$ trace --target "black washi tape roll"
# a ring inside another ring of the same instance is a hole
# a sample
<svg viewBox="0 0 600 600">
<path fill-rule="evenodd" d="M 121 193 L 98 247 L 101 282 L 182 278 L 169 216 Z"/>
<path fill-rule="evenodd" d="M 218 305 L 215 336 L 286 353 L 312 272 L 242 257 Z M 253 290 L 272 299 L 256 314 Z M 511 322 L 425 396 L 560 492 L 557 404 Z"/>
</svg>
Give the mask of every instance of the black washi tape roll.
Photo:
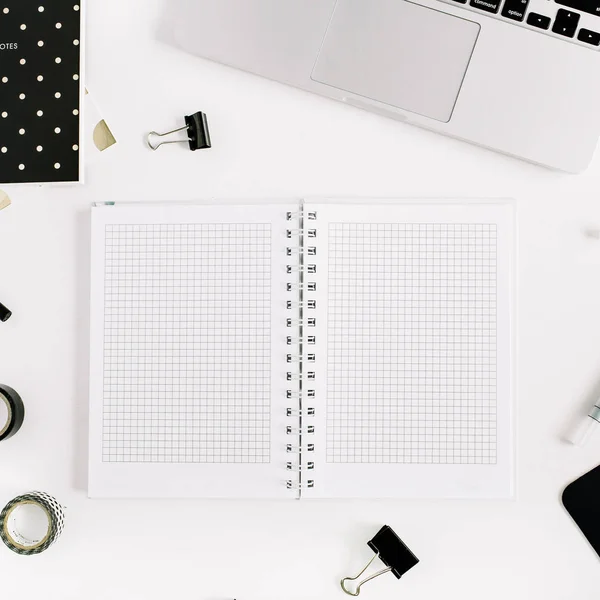
<svg viewBox="0 0 600 600">
<path fill-rule="evenodd" d="M 0 405 L 6 405 L 6 422 L 3 422 L 4 418 L 0 418 L 0 441 L 8 439 L 17 433 L 23 424 L 25 413 L 25 408 L 22 399 L 15 390 L 8 386 L 0 384 Z M 0 415 L 4 412 L 0 406 Z"/>
</svg>

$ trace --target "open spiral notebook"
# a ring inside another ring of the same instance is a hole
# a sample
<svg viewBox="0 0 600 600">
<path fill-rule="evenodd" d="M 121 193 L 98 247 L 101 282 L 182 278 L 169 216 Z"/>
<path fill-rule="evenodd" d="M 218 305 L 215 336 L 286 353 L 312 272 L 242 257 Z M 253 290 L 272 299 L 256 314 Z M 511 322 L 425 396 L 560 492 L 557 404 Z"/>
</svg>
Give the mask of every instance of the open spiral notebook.
<svg viewBox="0 0 600 600">
<path fill-rule="evenodd" d="M 511 497 L 513 490 L 512 402 L 514 213 L 512 203 L 423 201 L 381 202 L 373 200 L 359 204 L 323 201 L 252 205 L 111 205 L 92 208 L 92 272 L 89 496 L 96 497 L 268 497 L 272 498 L 379 497 Z"/>
</svg>

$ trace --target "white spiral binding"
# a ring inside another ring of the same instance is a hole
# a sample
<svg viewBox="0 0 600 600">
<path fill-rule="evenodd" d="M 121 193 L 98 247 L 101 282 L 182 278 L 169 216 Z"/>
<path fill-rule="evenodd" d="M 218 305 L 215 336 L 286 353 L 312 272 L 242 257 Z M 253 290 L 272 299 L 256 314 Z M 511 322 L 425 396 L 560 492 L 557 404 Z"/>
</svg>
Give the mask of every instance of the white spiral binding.
<svg viewBox="0 0 600 600">
<path fill-rule="evenodd" d="M 304 232 L 299 229 L 288 229 L 287 232 L 287 238 L 289 238 L 300 237 Z M 307 229 L 306 232 L 306 236 L 309 238 L 313 239 L 317 237 L 317 234 L 316 229 Z"/>
<path fill-rule="evenodd" d="M 288 408 L 286 411 L 286 416 L 290 417 L 315 416 L 315 409 L 311 407 L 303 411 L 303 410 Z"/>
<path fill-rule="evenodd" d="M 305 266 L 297 265 L 287 265 L 287 274 L 298 273 L 303 273 L 305 272 L 309 274 L 316 274 L 316 265 L 310 264 Z"/>
<path fill-rule="evenodd" d="M 286 354 L 286 361 L 289 363 L 296 363 L 300 364 L 304 362 L 311 362 L 311 363 L 316 361 L 316 355 L 313 353 L 307 354 L 305 359 L 301 354 Z"/>
<path fill-rule="evenodd" d="M 298 309 L 315 310 L 317 306 L 316 304 L 316 300 L 312 299 L 313 300 L 307 300 L 303 302 L 291 301 L 287 301 L 287 309 L 289 310 Z"/>
<path fill-rule="evenodd" d="M 286 400 L 295 400 L 298 404 L 286 408 L 286 417 L 293 419 L 293 424 L 286 425 L 286 434 L 296 438 L 296 442 L 287 444 L 286 453 L 296 455 L 296 460 L 286 461 L 286 470 L 296 475 L 295 479 L 287 479 L 286 486 L 291 490 L 301 491 L 315 487 L 314 479 L 303 478 L 303 473 L 314 470 L 315 464 L 313 460 L 304 459 L 304 455 L 315 452 L 315 443 L 306 443 L 306 437 L 314 434 L 316 428 L 306 422 L 315 416 L 315 408 L 304 405 L 306 400 L 315 398 L 316 391 L 307 387 L 316 379 L 315 371 L 309 370 L 311 364 L 316 362 L 316 354 L 305 352 L 304 345 L 316 345 L 316 336 L 308 333 L 307 329 L 316 327 L 316 318 L 308 315 L 317 308 L 316 300 L 306 296 L 317 291 L 316 282 L 307 280 L 308 275 L 316 274 L 318 266 L 309 260 L 317 255 L 317 247 L 312 245 L 305 245 L 305 238 L 313 239 L 317 237 L 316 227 L 305 228 L 305 222 L 316 221 L 318 214 L 314 211 L 287 212 L 287 222 L 295 222 L 293 227 L 287 228 L 286 235 L 288 239 L 298 239 L 298 245 L 286 247 L 286 256 L 295 258 L 294 263 L 286 265 L 286 272 L 295 278 L 286 284 L 287 292 L 294 293 L 295 299 L 286 301 L 287 310 L 294 311 L 295 316 L 286 319 L 286 326 L 298 330 L 286 338 L 287 345 L 296 347 L 298 351 L 287 353 L 286 363 L 297 365 L 297 370 L 287 372 L 286 378 L 291 387 L 286 390 Z"/>
<path fill-rule="evenodd" d="M 300 436 L 307 435 L 311 435 L 315 433 L 315 427 L 311 425 L 307 426 L 294 427 L 288 425 L 285 432 L 289 435 L 296 435 Z"/>
<path fill-rule="evenodd" d="M 299 284 L 295 283 L 287 283 L 287 287 L 286 288 L 288 292 L 296 291 L 300 292 L 300 288 Z M 316 282 L 308 282 L 305 287 L 306 291 L 311 292 L 316 292 Z"/>
<path fill-rule="evenodd" d="M 299 454 L 303 452 L 314 452 L 314 444 L 310 443 L 305 445 L 302 447 L 290 444 L 287 444 L 286 448 L 286 452 L 290 453 Z"/>
<path fill-rule="evenodd" d="M 317 220 L 317 211 L 297 211 L 295 212 L 287 212 L 286 217 L 287 221 L 300 220 Z M 300 227 L 299 231 L 302 233 L 304 228 Z"/>
<path fill-rule="evenodd" d="M 314 462 L 310 461 L 309 461 L 303 465 L 297 464 L 291 463 L 293 462 L 288 462 L 286 465 L 287 470 L 290 471 L 300 472 L 306 470 L 314 470 L 315 464 Z"/>
<path fill-rule="evenodd" d="M 300 343 L 300 338 L 297 337 L 287 336 L 287 345 L 296 345 Z M 306 343 L 309 345 L 314 345 L 316 342 L 316 337 L 314 336 L 307 336 L 306 339 Z"/>
<path fill-rule="evenodd" d="M 287 327 L 301 327 L 299 326 L 316 327 L 316 318 L 312 317 L 308 317 L 306 320 L 302 319 L 294 319 L 288 318 L 286 321 Z"/>
<path fill-rule="evenodd" d="M 286 398 L 289 399 L 300 399 L 300 394 L 299 392 L 295 392 L 291 390 L 287 390 L 286 393 Z M 315 390 L 307 390 L 306 395 L 306 396 L 310 398 L 315 398 L 316 394 Z M 313 410 L 314 412 L 314 409 L 310 409 L 308 410 Z M 287 410 L 291 410 L 293 409 L 289 409 Z"/>
<path fill-rule="evenodd" d="M 292 490 L 296 490 L 300 491 L 304 489 L 310 489 L 315 487 L 315 483 L 313 479 L 308 479 L 305 483 L 296 483 L 289 479 L 286 484 L 288 489 Z"/>
<path fill-rule="evenodd" d="M 286 256 L 298 256 L 302 254 L 309 256 L 316 256 L 317 250 L 315 246 L 310 246 L 305 248 L 297 247 L 286 247 Z"/>
<path fill-rule="evenodd" d="M 299 381 L 300 379 L 304 380 L 305 379 L 309 379 L 315 380 L 316 376 L 315 372 L 311 371 L 309 371 L 302 375 L 295 373 L 287 372 L 287 380 L 290 381 Z"/>
</svg>

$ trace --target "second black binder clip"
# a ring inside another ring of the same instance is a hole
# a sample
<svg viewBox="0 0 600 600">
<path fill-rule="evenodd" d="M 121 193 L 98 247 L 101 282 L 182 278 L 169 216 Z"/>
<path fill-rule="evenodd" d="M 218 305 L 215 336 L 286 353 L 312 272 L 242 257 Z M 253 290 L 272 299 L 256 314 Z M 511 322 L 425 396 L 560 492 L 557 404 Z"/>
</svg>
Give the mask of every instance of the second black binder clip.
<svg viewBox="0 0 600 600">
<path fill-rule="evenodd" d="M 12 316 L 12 312 L 2 304 L 0 302 L 0 322 L 5 322 Z"/>
<path fill-rule="evenodd" d="M 188 143 L 191 151 L 195 151 L 201 149 L 211 148 L 211 141 L 206 114 L 201 111 L 189 116 L 185 116 L 185 126 L 162 134 L 152 131 L 148 136 L 147 141 L 148 145 L 152 150 L 156 150 L 162 145 L 176 143 Z M 187 129 L 187 135 L 188 139 L 184 140 L 180 139 L 159 141 L 154 138 L 163 138 Z"/>
<path fill-rule="evenodd" d="M 392 572 L 395 576 L 398 579 L 417 564 L 419 560 L 402 541 L 393 530 L 389 526 L 385 525 L 379 531 L 368 543 L 368 546 L 375 552 L 375 556 L 371 559 L 358 575 L 351 577 L 345 577 L 340 583 L 343 590 L 346 594 L 353 596 L 358 596 L 362 585 L 375 578 L 388 572 Z M 347 587 L 347 582 L 353 582 L 359 579 L 367 570 L 376 558 L 379 558 L 387 567 L 357 583 L 353 591 Z"/>
</svg>

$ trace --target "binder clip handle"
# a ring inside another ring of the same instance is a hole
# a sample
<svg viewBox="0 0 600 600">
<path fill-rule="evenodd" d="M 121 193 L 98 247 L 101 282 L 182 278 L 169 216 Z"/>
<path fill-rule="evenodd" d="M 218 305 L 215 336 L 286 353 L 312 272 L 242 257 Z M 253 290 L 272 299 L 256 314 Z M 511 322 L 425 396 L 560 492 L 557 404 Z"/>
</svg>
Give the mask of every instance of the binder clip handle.
<svg viewBox="0 0 600 600">
<path fill-rule="evenodd" d="M 379 557 L 379 554 L 375 554 L 367 564 L 356 576 L 343 578 L 340 583 L 343 591 L 347 594 L 353 596 L 359 596 L 361 587 L 363 585 L 369 581 L 392 570 L 392 567 L 388 567 L 383 569 L 359 582 L 356 586 L 354 591 L 352 591 L 346 586 L 346 582 L 355 581 L 360 578 L 371 565 L 375 559 Z"/>
<path fill-rule="evenodd" d="M 185 126 L 165 133 L 150 132 L 147 139 L 148 146 L 153 150 L 157 150 L 161 146 L 165 144 L 180 143 L 188 143 L 191 151 L 202 149 L 211 148 L 211 141 L 206 114 L 202 112 L 198 112 L 192 115 L 185 116 Z M 187 139 L 166 140 L 155 143 L 154 138 L 164 138 L 173 134 L 187 129 Z"/>
</svg>

